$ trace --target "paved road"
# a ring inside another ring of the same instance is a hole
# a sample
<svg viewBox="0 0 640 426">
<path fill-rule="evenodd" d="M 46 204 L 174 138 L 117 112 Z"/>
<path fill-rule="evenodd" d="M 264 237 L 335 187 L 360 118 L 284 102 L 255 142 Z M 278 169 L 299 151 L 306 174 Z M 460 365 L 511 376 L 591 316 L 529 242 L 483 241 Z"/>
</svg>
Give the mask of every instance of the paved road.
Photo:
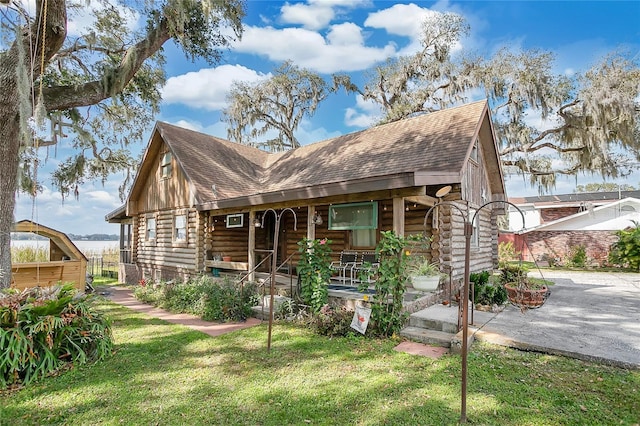
<svg viewBox="0 0 640 426">
<path fill-rule="evenodd" d="M 589 360 L 593 360 L 630 368 L 640 368 L 640 274 L 624 273 L 553 271 L 544 270 L 544 278 L 555 281 L 551 295 L 543 307 L 523 312 L 511 305 L 498 315 L 475 311 L 475 323 L 480 329 L 476 336 L 479 339 L 521 348 Z"/>
</svg>

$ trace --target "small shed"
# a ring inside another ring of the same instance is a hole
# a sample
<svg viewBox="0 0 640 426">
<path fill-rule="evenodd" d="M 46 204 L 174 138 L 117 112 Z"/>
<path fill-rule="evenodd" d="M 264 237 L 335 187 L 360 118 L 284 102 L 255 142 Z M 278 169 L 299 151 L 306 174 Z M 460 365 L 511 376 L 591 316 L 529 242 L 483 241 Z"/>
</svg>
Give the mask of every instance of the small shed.
<svg viewBox="0 0 640 426">
<path fill-rule="evenodd" d="M 59 283 L 73 282 L 75 288 L 83 292 L 85 291 L 87 259 L 83 254 L 64 233 L 28 220 L 23 220 L 16 223 L 12 232 L 18 232 L 33 233 L 48 238 L 50 242 L 49 251 L 49 262 L 13 263 L 12 268 L 11 288 L 21 289 L 38 286 L 42 287 L 55 285 Z"/>
</svg>

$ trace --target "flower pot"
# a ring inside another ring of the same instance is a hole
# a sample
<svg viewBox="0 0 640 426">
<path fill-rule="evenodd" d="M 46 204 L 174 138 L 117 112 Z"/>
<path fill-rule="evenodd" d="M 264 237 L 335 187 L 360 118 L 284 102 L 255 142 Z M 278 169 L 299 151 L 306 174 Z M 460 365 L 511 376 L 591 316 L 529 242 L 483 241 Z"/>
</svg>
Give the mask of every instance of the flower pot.
<svg viewBox="0 0 640 426">
<path fill-rule="evenodd" d="M 411 276 L 412 285 L 416 290 L 425 291 L 433 291 L 437 289 L 440 281 L 440 277 L 436 275 L 436 276 Z"/>
<path fill-rule="evenodd" d="M 519 288 L 516 283 L 508 283 L 510 284 L 505 284 L 508 300 L 513 304 L 522 308 L 537 308 L 543 305 L 549 294 L 549 289 L 545 286 L 539 289 Z"/>
<path fill-rule="evenodd" d="M 223 255 L 222 260 L 226 262 L 230 262 L 232 258 L 230 257 L 232 256 L 224 256 Z"/>
</svg>

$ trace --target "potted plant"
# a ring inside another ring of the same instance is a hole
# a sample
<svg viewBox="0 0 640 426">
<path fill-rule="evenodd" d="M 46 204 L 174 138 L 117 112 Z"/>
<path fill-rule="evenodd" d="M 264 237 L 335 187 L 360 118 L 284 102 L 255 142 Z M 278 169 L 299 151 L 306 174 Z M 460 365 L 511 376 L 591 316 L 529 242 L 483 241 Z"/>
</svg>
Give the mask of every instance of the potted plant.
<svg viewBox="0 0 640 426">
<path fill-rule="evenodd" d="M 431 262 L 424 258 L 419 258 L 421 259 L 408 265 L 408 274 L 411 280 L 412 285 L 416 290 L 427 291 L 433 291 L 437 289 L 442 275 L 439 270 L 439 265 L 435 262 Z"/>
<path fill-rule="evenodd" d="M 519 264 L 506 264 L 501 266 L 500 270 L 501 274 L 501 280 L 507 292 L 508 300 L 513 304 L 523 309 L 537 308 L 543 305 L 550 294 L 548 286 L 553 283 L 547 280 L 528 276 L 528 270 L 523 266 Z"/>
</svg>

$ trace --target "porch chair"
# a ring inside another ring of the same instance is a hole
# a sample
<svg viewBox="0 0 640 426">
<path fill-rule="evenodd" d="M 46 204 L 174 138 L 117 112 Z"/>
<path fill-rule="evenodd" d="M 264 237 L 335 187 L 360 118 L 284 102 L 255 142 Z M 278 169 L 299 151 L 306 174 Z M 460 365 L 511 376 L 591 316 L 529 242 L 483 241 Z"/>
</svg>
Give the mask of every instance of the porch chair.
<svg viewBox="0 0 640 426">
<path fill-rule="evenodd" d="M 375 276 L 377 275 L 377 271 L 380 265 L 378 257 L 375 252 L 363 252 L 361 255 L 360 261 L 356 263 L 352 269 L 351 275 L 351 279 L 352 283 L 359 282 L 359 275 L 363 272 L 369 270 L 374 274 L 367 278 L 367 284 L 375 283 Z"/>
<path fill-rule="evenodd" d="M 352 270 L 357 262 L 358 258 L 358 252 L 352 251 L 342 251 L 338 262 L 332 262 L 329 267 L 338 274 L 337 279 L 344 283 L 348 280 L 352 281 Z"/>
</svg>

